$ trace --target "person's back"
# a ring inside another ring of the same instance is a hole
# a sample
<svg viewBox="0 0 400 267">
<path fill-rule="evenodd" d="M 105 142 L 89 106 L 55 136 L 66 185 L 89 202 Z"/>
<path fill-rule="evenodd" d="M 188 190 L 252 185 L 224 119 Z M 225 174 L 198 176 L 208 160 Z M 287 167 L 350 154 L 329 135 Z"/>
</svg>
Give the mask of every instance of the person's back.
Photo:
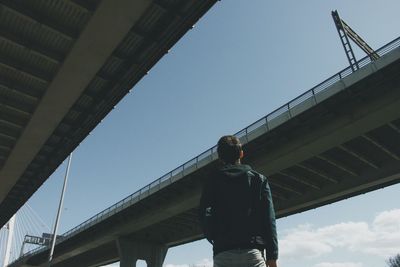
<svg viewBox="0 0 400 267">
<path fill-rule="evenodd" d="M 239 140 L 233 136 L 223 136 L 218 143 L 218 154 L 224 166 L 215 172 L 206 184 L 202 196 L 200 206 L 200 217 L 206 238 L 213 244 L 214 258 L 214 266 L 220 267 L 227 266 L 266 266 L 262 254 L 266 248 L 267 264 L 272 267 L 276 266 L 276 261 L 278 253 L 275 217 L 270 189 L 266 177 L 252 170 L 250 166 L 239 164 L 243 154 Z"/>
</svg>

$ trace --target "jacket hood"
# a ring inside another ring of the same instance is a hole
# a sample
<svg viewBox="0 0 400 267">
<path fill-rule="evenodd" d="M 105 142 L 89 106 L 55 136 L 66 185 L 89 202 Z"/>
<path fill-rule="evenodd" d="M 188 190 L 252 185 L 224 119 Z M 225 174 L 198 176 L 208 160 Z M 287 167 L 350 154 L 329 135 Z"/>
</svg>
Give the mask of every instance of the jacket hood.
<svg viewBox="0 0 400 267">
<path fill-rule="evenodd" d="M 244 174 L 253 169 L 248 165 L 243 164 L 237 165 L 231 165 L 229 164 L 224 166 L 218 170 L 226 176 L 230 178 L 242 177 Z"/>
</svg>

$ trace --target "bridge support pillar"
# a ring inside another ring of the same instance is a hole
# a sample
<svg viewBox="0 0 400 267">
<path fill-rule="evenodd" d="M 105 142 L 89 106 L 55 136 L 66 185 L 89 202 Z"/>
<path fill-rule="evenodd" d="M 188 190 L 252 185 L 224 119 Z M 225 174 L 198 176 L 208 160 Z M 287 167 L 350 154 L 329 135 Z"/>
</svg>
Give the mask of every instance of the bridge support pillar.
<svg viewBox="0 0 400 267">
<path fill-rule="evenodd" d="M 137 260 L 142 260 L 146 261 L 148 267 L 162 267 L 168 249 L 165 245 L 143 242 L 133 241 L 129 239 L 125 238 L 119 238 L 117 241 L 117 245 L 119 253 L 120 259 L 120 267 L 136 267 Z"/>
</svg>

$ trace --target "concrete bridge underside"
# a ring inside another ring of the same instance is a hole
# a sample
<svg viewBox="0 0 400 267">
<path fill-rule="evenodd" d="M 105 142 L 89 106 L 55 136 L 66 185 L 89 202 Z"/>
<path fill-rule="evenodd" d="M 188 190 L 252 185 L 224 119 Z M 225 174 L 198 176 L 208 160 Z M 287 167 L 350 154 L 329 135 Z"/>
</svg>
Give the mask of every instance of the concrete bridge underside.
<svg viewBox="0 0 400 267">
<path fill-rule="evenodd" d="M 0 227 L 5 224 L 66 158 L 132 88 L 211 7 L 217 0 L 51 0 L 18 1 L 12 0 L 0 0 Z"/>
<path fill-rule="evenodd" d="M 282 217 L 314 208 L 400 182 L 400 51 L 398 47 L 388 55 L 333 84 L 327 91 L 331 94 L 317 104 L 306 108 L 302 112 L 267 132 L 262 125 L 247 135 L 248 143 L 244 138 L 245 162 L 268 176 L 273 194 L 277 216 Z M 119 210 L 115 210 L 115 214 L 58 243 L 53 267 L 76 266 L 95 266 L 120 260 L 121 254 L 120 240 L 169 247 L 182 244 L 203 238 L 197 220 L 198 203 L 204 179 L 219 164 L 215 159 L 185 175 L 154 193 L 135 203 Z M 44 250 L 39 253 L 22 258 L 10 266 L 44 266 L 49 250 Z"/>
</svg>

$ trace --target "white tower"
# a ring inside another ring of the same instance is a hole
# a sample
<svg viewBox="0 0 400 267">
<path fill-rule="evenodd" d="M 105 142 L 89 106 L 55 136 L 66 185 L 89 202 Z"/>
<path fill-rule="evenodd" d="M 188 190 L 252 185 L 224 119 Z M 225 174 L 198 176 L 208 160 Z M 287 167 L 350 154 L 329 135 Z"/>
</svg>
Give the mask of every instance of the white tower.
<svg viewBox="0 0 400 267">
<path fill-rule="evenodd" d="M 8 230 L 6 247 L 5 252 L 4 259 L 2 267 L 6 267 L 9 263 L 9 261 L 11 253 L 11 248 L 13 235 L 15 223 L 15 214 L 9 221 L 6 226 L 6 227 Z"/>
</svg>

